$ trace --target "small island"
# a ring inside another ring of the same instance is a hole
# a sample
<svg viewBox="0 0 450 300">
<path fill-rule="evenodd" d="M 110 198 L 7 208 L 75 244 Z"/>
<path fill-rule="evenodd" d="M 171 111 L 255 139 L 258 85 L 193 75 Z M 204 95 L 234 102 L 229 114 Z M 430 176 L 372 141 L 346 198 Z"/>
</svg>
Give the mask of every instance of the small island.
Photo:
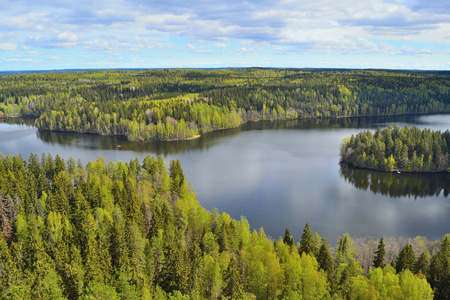
<svg viewBox="0 0 450 300">
<path fill-rule="evenodd" d="M 407 125 L 403 128 L 390 125 L 382 130 L 379 126 L 374 133 L 370 131 L 362 131 L 356 135 L 344 139 L 340 148 L 341 164 L 362 168 L 394 172 L 443 172 L 449 170 L 449 154 L 450 134 L 448 130 L 443 133 L 426 129 L 420 130 L 414 126 L 410 129 Z"/>
</svg>

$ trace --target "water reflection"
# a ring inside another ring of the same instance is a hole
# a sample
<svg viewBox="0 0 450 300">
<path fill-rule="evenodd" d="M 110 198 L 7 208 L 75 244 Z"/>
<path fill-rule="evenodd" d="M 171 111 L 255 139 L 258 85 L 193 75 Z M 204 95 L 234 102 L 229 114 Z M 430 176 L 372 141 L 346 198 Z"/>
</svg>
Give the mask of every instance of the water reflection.
<svg viewBox="0 0 450 300">
<path fill-rule="evenodd" d="M 189 140 L 172 141 L 164 142 L 128 142 L 125 137 L 115 136 L 102 136 L 90 134 L 70 133 L 62 132 L 36 131 L 37 138 L 48 144 L 56 144 L 71 147 L 78 147 L 88 149 L 121 150 L 130 151 L 141 153 L 151 153 L 157 155 L 165 156 L 175 154 L 183 153 L 189 150 L 204 150 L 208 149 L 214 145 L 214 140 L 221 137 L 228 136 L 232 136 L 237 134 L 242 130 L 238 129 L 230 129 L 221 131 L 211 132 L 197 139 Z"/>
<path fill-rule="evenodd" d="M 261 130 L 292 129 L 330 129 L 353 128 L 375 128 L 379 125 L 384 127 L 391 123 L 413 123 L 417 125 L 422 123 L 420 115 L 402 115 L 400 116 L 363 117 L 356 117 L 333 119 L 335 118 L 323 119 L 306 119 L 298 120 L 280 121 L 272 122 L 268 121 L 262 122 L 249 122 L 241 126 L 241 131 L 254 130 Z"/>
<path fill-rule="evenodd" d="M 33 126 L 34 124 L 34 118 L 15 117 L 13 118 L 0 118 L 0 123 L 10 124 L 20 124 L 29 126 Z"/>
<path fill-rule="evenodd" d="M 419 174 L 409 173 L 403 173 L 399 174 L 395 173 L 381 172 L 345 167 L 341 167 L 340 174 L 346 181 L 352 184 L 357 188 L 363 190 L 370 190 L 372 193 L 377 194 L 386 195 L 392 197 L 401 197 L 405 196 L 417 198 L 418 197 L 439 196 L 442 192 L 445 197 L 449 196 L 450 188 L 450 174 L 446 173 Z"/>
</svg>

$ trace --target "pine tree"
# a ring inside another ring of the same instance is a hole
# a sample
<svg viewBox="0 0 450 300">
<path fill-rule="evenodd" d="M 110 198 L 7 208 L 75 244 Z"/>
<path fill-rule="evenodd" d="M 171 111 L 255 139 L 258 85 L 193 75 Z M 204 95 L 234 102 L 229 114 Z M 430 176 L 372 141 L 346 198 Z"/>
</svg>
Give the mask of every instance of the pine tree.
<svg viewBox="0 0 450 300">
<path fill-rule="evenodd" d="M 298 251 L 300 255 L 303 253 L 314 255 L 316 255 L 318 250 L 316 241 L 313 237 L 313 235 L 308 223 L 306 223 L 303 233 L 301 238 L 300 247 Z"/>
<path fill-rule="evenodd" d="M 404 248 L 403 248 L 399 254 L 396 264 L 396 269 L 397 273 L 399 273 L 406 269 L 414 271 L 415 257 L 411 244 L 407 243 Z"/>
<path fill-rule="evenodd" d="M 374 267 L 376 268 L 380 267 L 383 268 L 385 264 L 384 263 L 385 253 L 386 255 L 385 249 L 384 238 L 382 237 L 380 241 L 377 249 L 375 252 L 375 256 L 373 262 Z"/>
</svg>

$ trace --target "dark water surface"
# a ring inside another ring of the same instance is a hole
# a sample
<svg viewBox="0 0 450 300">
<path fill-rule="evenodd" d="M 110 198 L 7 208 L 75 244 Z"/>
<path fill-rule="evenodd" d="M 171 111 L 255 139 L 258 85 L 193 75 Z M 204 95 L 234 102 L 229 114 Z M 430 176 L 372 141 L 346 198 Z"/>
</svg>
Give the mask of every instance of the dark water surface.
<svg viewBox="0 0 450 300">
<path fill-rule="evenodd" d="M 15 124 L 0 123 L 0 151 L 6 155 L 20 154 L 28 159 L 30 153 L 59 155 L 66 159 L 71 156 L 85 163 L 102 155 L 107 161 L 116 160 L 128 161 L 136 156 L 142 160 L 147 155 L 161 155 L 168 164 L 171 159 L 180 159 L 185 174 L 196 190 L 199 203 L 208 210 L 217 207 L 220 212 L 225 211 L 238 220 L 241 215 L 245 215 L 253 228 L 264 227 L 265 233 L 275 238 L 283 234 L 287 226 L 298 242 L 305 223 L 309 222 L 313 230 L 333 241 L 347 231 L 354 237 L 375 236 L 414 237 L 420 235 L 432 239 L 441 239 L 443 235 L 450 232 L 450 174 L 393 174 L 363 170 L 346 169 L 339 166 L 339 149 L 342 139 L 363 129 L 375 129 L 378 125 L 384 127 L 391 123 L 443 131 L 450 128 L 450 115 L 427 115 L 422 116 L 407 116 L 297 121 L 270 123 L 249 123 L 237 129 L 214 132 L 195 140 L 171 142 L 145 143 L 130 143 L 121 138 L 67 133 L 40 132 L 20 120 L 6 120 Z"/>
</svg>

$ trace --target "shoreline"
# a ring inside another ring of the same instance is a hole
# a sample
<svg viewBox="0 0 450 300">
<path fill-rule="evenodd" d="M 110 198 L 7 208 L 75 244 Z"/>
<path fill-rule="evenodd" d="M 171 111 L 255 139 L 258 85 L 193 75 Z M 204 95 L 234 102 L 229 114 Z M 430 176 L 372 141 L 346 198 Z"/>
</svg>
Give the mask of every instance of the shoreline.
<svg viewBox="0 0 450 300">
<path fill-rule="evenodd" d="M 197 139 L 201 137 L 201 135 L 199 134 L 195 135 L 193 137 L 183 138 L 167 139 L 157 140 L 155 141 L 159 141 L 170 142 L 175 141 L 192 140 Z"/>
<path fill-rule="evenodd" d="M 363 167 L 351 164 L 347 162 L 340 160 L 338 164 L 342 167 L 364 170 L 376 171 L 380 172 L 391 173 L 397 173 L 402 174 L 400 173 L 417 174 L 424 174 L 449 173 L 449 171 L 445 170 L 440 171 L 436 170 L 432 171 L 409 171 L 405 169 L 400 169 L 396 168 L 391 171 L 382 169 L 378 169 L 367 167 Z"/>
<path fill-rule="evenodd" d="M 448 114 L 450 114 L 450 111 L 443 111 L 441 112 L 413 112 L 397 114 L 364 115 L 341 116 L 331 117 L 315 117 L 305 118 L 287 119 L 272 120 L 268 119 L 252 120 L 247 120 L 239 125 L 239 126 L 227 128 L 219 128 L 208 131 L 201 134 L 199 133 L 192 137 L 184 138 L 160 139 L 156 139 L 147 141 L 137 140 L 130 140 L 124 135 L 110 134 L 104 135 L 97 133 L 92 132 L 74 131 L 59 130 L 41 129 L 32 124 L 40 131 L 55 132 L 72 133 L 85 134 L 89 134 L 101 136 L 112 136 L 121 137 L 125 138 L 128 142 L 168 142 L 199 139 L 203 134 L 218 131 L 238 128 L 246 123 L 253 122 L 257 123 L 260 122 L 270 122 L 291 121 L 318 120 L 322 119 L 324 120 L 357 118 L 370 117 L 386 117 L 395 116 L 418 115 Z M 25 116 L 17 115 L 19 116 L 8 116 L 0 117 L 0 119 L 4 119 L 21 117 L 26 118 L 32 118 L 36 119 L 39 117 Z M 371 170 L 377 170 L 376 168 Z"/>
</svg>

